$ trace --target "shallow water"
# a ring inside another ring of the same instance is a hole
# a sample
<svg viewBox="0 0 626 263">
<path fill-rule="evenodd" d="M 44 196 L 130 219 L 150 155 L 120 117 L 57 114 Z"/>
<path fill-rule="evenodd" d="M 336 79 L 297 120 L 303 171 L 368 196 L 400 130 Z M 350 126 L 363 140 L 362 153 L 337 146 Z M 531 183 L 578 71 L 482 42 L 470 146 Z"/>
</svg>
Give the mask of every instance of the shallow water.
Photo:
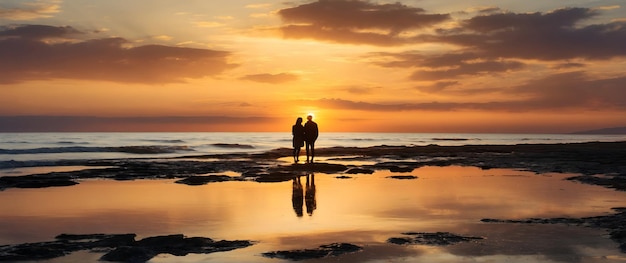
<svg viewBox="0 0 626 263">
<path fill-rule="evenodd" d="M 224 153 L 248 153 L 263 152 L 278 148 L 291 148 L 291 134 L 286 132 L 206 132 L 202 133 L 0 133 L 0 169 L 16 167 L 11 161 L 28 162 L 28 166 L 46 165 L 48 161 L 85 159 L 136 158 L 140 157 L 161 158 Z M 564 143 L 602 141 L 612 142 L 626 140 L 626 135 L 549 134 L 514 134 L 410 133 L 356 133 L 322 132 L 316 143 L 316 147 L 320 148 L 340 146 L 347 147 L 366 147 L 382 145 L 391 145 L 402 146 L 435 144 L 445 146 L 455 145 L 500 144 L 506 145 L 526 143 Z"/>
<path fill-rule="evenodd" d="M 533 217 L 574 217 L 595 216 L 610 213 L 612 207 L 626 206 L 626 193 L 564 180 L 570 174 L 536 174 L 529 172 L 506 169 L 481 170 L 475 167 L 423 167 L 406 174 L 379 171 L 371 175 L 356 175 L 348 179 L 337 179 L 337 175 L 315 174 L 301 177 L 299 182 L 264 183 L 250 182 L 224 182 L 198 186 L 176 184 L 171 180 L 146 180 L 130 181 L 86 180 L 75 186 L 37 189 L 10 189 L 0 192 L 0 244 L 49 241 L 61 233 L 83 234 L 98 233 L 138 233 L 138 239 L 150 236 L 182 233 L 188 236 L 199 236 L 229 240 L 242 239 L 258 241 L 253 246 L 228 252 L 180 257 L 161 255 L 150 262 L 278 262 L 282 260 L 265 258 L 259 255 L 268 251 L 311 248 L 336 242 L 346 242 L 364 246 L 364 251 L 332 259 L 341 262 L 386 262 L 390 261 L 461 262 L 625 262 L 626 258 L 603 230 L 561 225 L 525 225 L 480 223 L 481 218 L 519 219 Z M 443 247 L 393 245 L 386 243 L 387 239 L 408 231 L 427 232 L 446 231 L 461 235 L 482 236 L 486 240 Z M 102 254 L 81 252 L 52 262 L 81 262 L 95 260 Z M 411 180 L 390 179 L 389 175 L 416 175 L 419 179 Z"/>
</svg>

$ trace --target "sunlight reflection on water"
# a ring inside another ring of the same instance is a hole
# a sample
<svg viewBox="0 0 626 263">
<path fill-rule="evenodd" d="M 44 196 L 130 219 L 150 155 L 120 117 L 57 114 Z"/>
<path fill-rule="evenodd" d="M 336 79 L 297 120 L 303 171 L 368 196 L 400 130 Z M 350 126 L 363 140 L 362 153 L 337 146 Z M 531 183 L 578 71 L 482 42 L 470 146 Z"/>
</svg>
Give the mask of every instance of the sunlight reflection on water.
<svg viewBox="0 0 626 263">
<path fill-rule="evenodd" d="M 535 174 L 530 172 L 505 169 L 482 170 L 477 167 L 425 167 L 401 174 L 381 170 L 369 175 L 354 175 L 349 179 L 337 179 L 335 174 L 312 174 L 297 181 L 274 183 L 240 182 L 225 182 L 196 186 L 176 184 L 171 180 L 146 180 L 130 181 L 86 180 L 75 186 L 38 189 L 10 189 L 0 192 L 0 244 L 48 241 L 62 233 L 137 233 L 139 238 L 151 236 L 182 233 L 188 236 L 203 236 L 215 239 L 245 239 L 259 241 L 255 246 L 228 252 L 180 257 L 161 255 L 152 262 L 196 262 L 210 259 L 221 262 L 275 262 L 280 260 L 263 258 L 259 254 L 266 251 L 311 248 L 335 242 L 349 242 L 366 247 L 364 251 L 335 259 L 341 262 L 403 260 L 422 260 L 426 262 L 497 261 L 523 262 L 528 261 L 542 262 L 571 261 L 577 257 L 586 259 L 580 262 L 593 262 L 603 256 L 611 256 L 616 262 L 624 259 L 602 230 L 560 225 L 521 225 L 480 223 L 481 218 L 516 219 L 534 217 L 580 217 L 607 214 L 611 208 L 626 204 L 626 193 L 564 180 L 568 174 Z M 458 234 L 487 237 L 484 241 L 443 247 L 401 246 L 384 243 L 389 238 L 408 231 L 429 232 L 447 231 Z M 411 180 L 390 179 L 389 175 L 415 175 L 419 179 Z"/>
</svg>

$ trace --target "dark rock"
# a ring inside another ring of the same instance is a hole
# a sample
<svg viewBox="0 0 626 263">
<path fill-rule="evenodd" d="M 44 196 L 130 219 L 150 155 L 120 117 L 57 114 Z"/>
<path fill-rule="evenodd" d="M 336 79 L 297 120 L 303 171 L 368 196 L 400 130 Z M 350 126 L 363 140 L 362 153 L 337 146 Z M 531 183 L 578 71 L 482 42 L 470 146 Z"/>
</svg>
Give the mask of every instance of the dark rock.
<svg viewBox="0 0 626 263">
<path fill-rule="evenodd" d="M 491 218 L 481 219 L 482 222 L 489 223 L 506 223 L 529 224 L 564 224 L 608 229 L 610 232 L 611 239 L 620 244 L 620 248 L 622 248 L 622 252 L 626 252 L 623 248 L 626 247 L 626 208 L 613 208 L 617 213 L 610 215 L 580 218 L 533 218 L 517 220 L 507 219 L 489 219 Z"/>
<path fill-rule="evenodd" d="M 626 176 L 602 176 L 602 177 L 591 175 L 583 175 L 579 176 L 575 176 L 566 179 L 580 182 L 588 184 L 604 186 L 604 187 L 616 189 L 617 190 L 626 191 Z"/>
<path fill-rule="evenodd" d="M 271 172 L 271 173 L 257 177 L 254 181 L 261 182 L 282 182 L 289 181 L 298 176 L 292 172 Z"/>
<path fill-rule="evenodd" d="M 350 179 L 354 177 L 348 176 L 343 175 L 341 176 L 337 176 L 334 178 L 341 179 Z"/>
<path fill-rule="evenodd" d="M 159 254 L 154 251 L 144 247 L 130 246 L 121 246 L 123 247 L 118 247 L 102 256 L 100 260 L 104 261 L 123 262 L 146 262 L 154 257 Z"/>
<path fill-rule="evenodd" d="M 73 252 L 83 250 L 99 251 L 103 250 L 108 251 L 100 260 L 127 262 L 144 262 L 161 253 L 171 254 L 177 256 L 183 256 L 190 253 L 205 254 L 242 248 L 253 245 L 252 241 L 240 240 L 231 241 L 223 240 L 216 242 L 209 238 L 199 237 L 185 237 L 181 234 L 145 238 L 139 241 L 134 241 L 136 234 L 122 234 L 118 235 L 96 234 L 80 235 L 62 234 L 56 237 L 57 241 L 0 246 L 0 261 L 33 260 L 51 259 L 64 256 Z"/>
<path fill-rule="evenodd" d="M 137 246 L 149 247 L 155 249 L 178 247 L 184 246 L 185 237 L 181 234 L 176 234 L 172 235 L 148 237 L 136 242 Z"/>
<path fill-rule="evenodd" d="M 362 247 L 347 243 L 335 243 L 327 245 L 323 245 L 315 249 L 308 249 L 285 251 L 280 251 L 268 252 L 261 254 L 264 256 L 270 258 L 277 258 L 291 260 L 296 261 L 303 260 L 324 258 L 334 256 L 339 256 L 344 254 L 357 252 L 362 250 Z"/>
<path fill-rule="evenodd" d="M 344 173 L 349 174 L 373 174 L 374 172 L 374 170 L 361 168 L 351 168 Z"/>
<path fill-rule="evenodd" d="M 409 237 L 392 237 L 387 240 L 388 243 L 403 245 L 408 244 L 428 245 L 437 246 L 443 246 L 450 245 L 462 242 L 469 242 L 477 240 L 481 240 L 485 238 L 480 237 L 466 236 L 462 236 L 446 232 L 427 233 L 425 232 L 408 232 L 401 234 L 411 236 Z"/>
<path fill-rule="evenodd" d="M 55 237 L 57 240 L 78 241 L 83 241 L 84 246 L 89 248 L 104 247 L 111 247 L 133 245 L 135 241 L 136 234 L 83 234 L 79 235 L 73 234 L 62 234 Z"/>
<path fill-rule="evenodd" d="M 35 181 L 35 180 L 16 183 L 13 187 L 18 188 L 35 188 L 56 187 L 71 186 L 76 185 L 79 183 L 71 180 L 60 179 L 56 179 L 54 180 L 49 180 Z"/>
<path fill-rule="evenodd" d="M 391 167 L 388 169 L 392 172 L 397 172 L 401 173 L 408 172 L 406 173 L 411 172 L 416 168 L 412 167 Z"/>
<path fill-rule="evenodd" d="M 384 162 L 378 163 L 373 166 L 377 169 L 384 169 L 388 170 L 392 172 L 405 173 L 412 172 L 414 169 L 419 167 L 423 165 L 422 163 L 406 161 L 386 161 L 388 162 Z M 391 157 L 389 158 L 396 159 L 392 157 Z"/>
<path fill-rule="evenodd" d="M 412 239 L 407 237 L 393 237 L 391 238 L 390 238 L 386 241 L 389 243 L 400 245 L 410 244 L 412 243 Z"/>
<path fill-rule="evenodd" d="M 48 176 L 28 175 L 23 176 L 10 176 L 0 177 L 0 189 L 13 188 L 37 188 L 54 187 L 71 186 L 79 183 L 72 180 L 72 179 L 66 176 L 54 177 Z"/>
<path fill-rule="evenodd" d="M 435 145 L 421 146 L 378 146 L 361 148 L 355 147 L 336 147 L 316 149 L 317 156 L 357 156 L 358 160 L 367 161 L 392 160 L 371 165 L 353 166 L 351 172 L 370 170 L 386 170 L 404 172 L 423 166 L 447 166 L 451 165 L 472 166 L 487 168 L 501 168 L 522 169 L 539 173 L 555 172 L 576 173 L 582 176 L 569 179 L 585 183 L 600 185 L 620 190 L 626 190 L 626 142 L 592 142 L 588 143 L 548 144 L 490 145 L 442 146 Z M 340 173 L 346 171 L 349 167 L 339 164 L 316 163 L 285 166 L 275 159 L 292 156 L 292 149 L 282 148 L 263 153 L 245 154 L 223 154 L 188 156 L 160 161 L 141 159 L 99 160 L 63 160 L 46 162 L 50 166 L 66 165 L 110 166 L 109 168 L 62 172 L 13 177 L 0 177 L 0 190 L 17 187 L 33 187 L 66 186 L 77 184 L 76 180 L 91 178 L 105 178 L 121 180 L 150 179 L 165 179 L 185 178 L 200 174 L 210 174 L 231 171 L 241 173 L 243 177 L 266 177 L 256 181 L 284 181 L 277 174 L 286 173 L 301 174 L 314 172 L 327 173 Z M 15 168 L 31 166 L 29 162 L 10 161 L 2 163 Z M 610 175 L 602 178 L 594 175 Z"/>
<path fill-rule="evenodd" d="M 200 185 L 204 185 L 211 182 L 217 182 L 232 181 L 233 179 L 232 177 L 225 175 L 209 175 L 207 176 L 191 176 L 181 180 L 175 181 L 175 183 L 184 184 L 195 186 Z"/>
<path fill-rule="evenodd" d="M 399 179 L 415 179 L 419 178 L 417 176 L 409 175 L 392 175 L 394 176 L 389 176 L 386 178 Z"/>
<path fill-rule="evenodd" d="M 334 173 L 342 172 L 348 169 L 348 167 L 344 165 L 340 164 L 318 163 L 307 163 L 305 164 L 295 164 L 290 166 L 286 166 L 278 167 L 278 169 L 283 171 L 306 172 Z"/>
<path fill-rule="evenodd" d="M 40 260 L 51 259 L 64 256 L 72 252 L 73 251 L 67 251 L 63 249 L 63 244 L 58 242 L 49 242 L 40 245 L 36 243 L 30 244 L 24 244 L 13 246 L 0 246 L 0 261 L 13 261 L 36 260 Z"/>
<path fill-rule="evenodd" d="M 240 248 L 244 248 L 252 245 L 253 243 L 249 241 L 245 240 L 235 240 L 233 241 L 221 240 L 211 243 L 209 247 L 204 247 L 205 251 L 209 252 L 217 252 L 228 251 Z"/>
</svg>

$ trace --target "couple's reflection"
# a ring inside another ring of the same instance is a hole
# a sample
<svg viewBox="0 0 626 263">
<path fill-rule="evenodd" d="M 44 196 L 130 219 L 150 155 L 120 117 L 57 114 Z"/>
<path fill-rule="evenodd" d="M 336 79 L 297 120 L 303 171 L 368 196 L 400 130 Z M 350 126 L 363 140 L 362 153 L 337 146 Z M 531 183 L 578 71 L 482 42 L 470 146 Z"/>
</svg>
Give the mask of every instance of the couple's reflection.
<svg viewBox="0 0 626 263">
<path fill-rule="evenodd" d="M 295 212 L 298 217 L 303 217 L 303 204 L 306 204 L 306 210 L 308 215 L 311 216 L 316 208 L 316 189 L 315 185 L 314 174 L 306 174 L 306 189 L 303 188 L 301 181 L 300 176 L 298 176 L 293 179 L 292 204 Z"/>
</svg>

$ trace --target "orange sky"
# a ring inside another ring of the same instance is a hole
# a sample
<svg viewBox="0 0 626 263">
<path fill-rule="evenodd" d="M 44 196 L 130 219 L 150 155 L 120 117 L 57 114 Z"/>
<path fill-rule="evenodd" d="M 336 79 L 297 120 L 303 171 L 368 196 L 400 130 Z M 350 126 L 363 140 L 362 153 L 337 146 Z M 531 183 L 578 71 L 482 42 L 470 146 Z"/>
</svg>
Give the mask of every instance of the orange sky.
<svg viewBox="0 0 626 263">
<path fill-rule="evenodd" d="M 275 1 L 194 1 L 140 0 L 136 1 L 9 0 L 0 2 L 0 131 L 288 131 L 297 117 L 313 113 L 322 131 L 426 132 L 567 132 L 626 125 L 626 11 L 619 0 L 585 1 L 581 0 L 532 2 L 515 0 L 494 1 L 371 1 L 359 0 Z"/>
</svg>

